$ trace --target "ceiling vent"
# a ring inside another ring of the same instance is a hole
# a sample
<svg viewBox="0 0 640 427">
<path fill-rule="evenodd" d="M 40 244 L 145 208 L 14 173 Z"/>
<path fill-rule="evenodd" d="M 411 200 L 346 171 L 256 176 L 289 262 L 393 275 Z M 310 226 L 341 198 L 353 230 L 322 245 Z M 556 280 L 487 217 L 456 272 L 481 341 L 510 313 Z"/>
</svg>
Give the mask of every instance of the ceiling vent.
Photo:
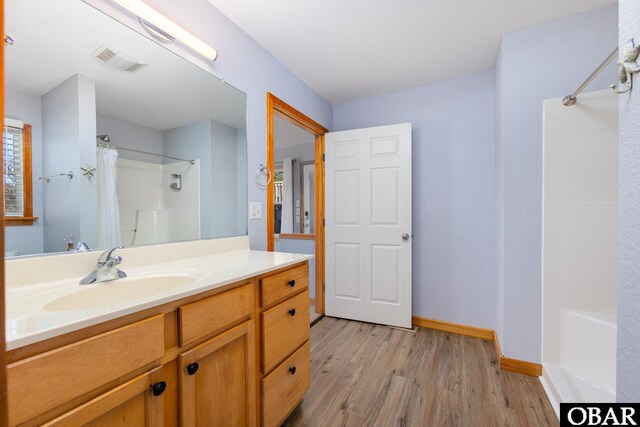
<svg viewBox="0 0 640 427">
<path fill-rule="evenodd" d="M 101 46 L 91 54 L 95 59 L 107 67 L 113 70 L 133 73 L 143 68 L 147 65 L 128 55 L 105 46 Z"/>
</svg>

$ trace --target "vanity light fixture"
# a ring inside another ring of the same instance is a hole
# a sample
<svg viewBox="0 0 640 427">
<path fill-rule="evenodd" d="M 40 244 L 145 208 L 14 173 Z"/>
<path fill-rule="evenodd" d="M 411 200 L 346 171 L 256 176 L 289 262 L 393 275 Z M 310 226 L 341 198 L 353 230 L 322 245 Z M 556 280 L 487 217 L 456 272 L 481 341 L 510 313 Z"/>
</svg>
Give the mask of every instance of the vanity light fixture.
<svg viewBox="0 0 640 427">
<path fill-rule="evenodd" d="M 138 17 L 142 25 L 152 36 L 165 42 L 169 42 L 176 40 L 193 50 L 200 55 L 211 61 L 215 61 L 218 55 L 217 51 L 181 27 L 140 0 L 112 0 L 116 3 Z"/>
</svg>

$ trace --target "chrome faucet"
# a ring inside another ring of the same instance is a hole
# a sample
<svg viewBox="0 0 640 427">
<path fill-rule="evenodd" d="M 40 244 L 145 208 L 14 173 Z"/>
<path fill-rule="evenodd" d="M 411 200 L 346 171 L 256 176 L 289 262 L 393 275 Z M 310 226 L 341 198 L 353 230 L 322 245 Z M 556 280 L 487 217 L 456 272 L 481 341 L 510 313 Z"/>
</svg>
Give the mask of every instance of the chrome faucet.
<svg viewBox="0 0 640 427">
<path fill-rule="evenodd" d="M 118 249 L 123 247 L 116 247 L 103 252 L 99 257 L 95 269 L 81 280 L 80 284 L 83 285 L 94 283 L 98 283 L 115 280 L 121 278 L 127 277 L 126 273 L 116 267 L 122 262 L 122 258 L 119 256 L 112 256 L 113 252 Z"/>
<path fill-rule="evenodd" d="M 89 246 L 83 241 L 80 241 L 77 245 L 75 249 L 72 251 L 70 252 L 75 253 L 82 253 L 89 252 L 90 250 Z"/>
</svg>

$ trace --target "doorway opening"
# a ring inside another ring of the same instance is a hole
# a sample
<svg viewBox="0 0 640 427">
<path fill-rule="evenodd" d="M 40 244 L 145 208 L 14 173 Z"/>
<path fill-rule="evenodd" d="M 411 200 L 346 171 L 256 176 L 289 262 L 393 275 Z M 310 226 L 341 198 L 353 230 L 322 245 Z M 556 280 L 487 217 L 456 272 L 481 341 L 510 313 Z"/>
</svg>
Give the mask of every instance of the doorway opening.
<svg viewBox="0 0 640 427">
<path fill-rule="evenodd" d="M 325 313 L 324 282 L 325 249 L 324 220 L 324 136 L 329 130 L 272 94 L 267 92 L 267 166 L 274 178 L 267 184 L 267 251 L 309 253 L 315 256 L 310 265 L 309 285 L 312 322 Z"/>
</svg>

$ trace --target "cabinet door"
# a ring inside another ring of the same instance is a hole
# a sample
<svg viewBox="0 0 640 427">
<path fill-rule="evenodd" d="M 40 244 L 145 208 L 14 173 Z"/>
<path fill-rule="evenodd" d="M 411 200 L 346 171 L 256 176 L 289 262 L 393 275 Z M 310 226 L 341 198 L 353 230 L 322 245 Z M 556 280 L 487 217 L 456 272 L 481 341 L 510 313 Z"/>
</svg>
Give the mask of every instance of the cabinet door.
<svg viewBox="0 0 640 427">
<path fill-rule="evenodd" d="M 162 394 L 166 386 L 163 379 L 163 369 L 160 367 L 139 376 L 45 424 L 45 426 L 59 426 L 122 427 L 137 426 L 162 427 L 164 418 Z"/>
<path fill-rule="evenodd" d="M 182 426 L 256 426 L 255 334 L 253 321 L 248 321 L 237 326 L 222 334 L 217 336 L 182 354 L 178 357 L 180 397 L 180 417 Z"/>
</svg>

